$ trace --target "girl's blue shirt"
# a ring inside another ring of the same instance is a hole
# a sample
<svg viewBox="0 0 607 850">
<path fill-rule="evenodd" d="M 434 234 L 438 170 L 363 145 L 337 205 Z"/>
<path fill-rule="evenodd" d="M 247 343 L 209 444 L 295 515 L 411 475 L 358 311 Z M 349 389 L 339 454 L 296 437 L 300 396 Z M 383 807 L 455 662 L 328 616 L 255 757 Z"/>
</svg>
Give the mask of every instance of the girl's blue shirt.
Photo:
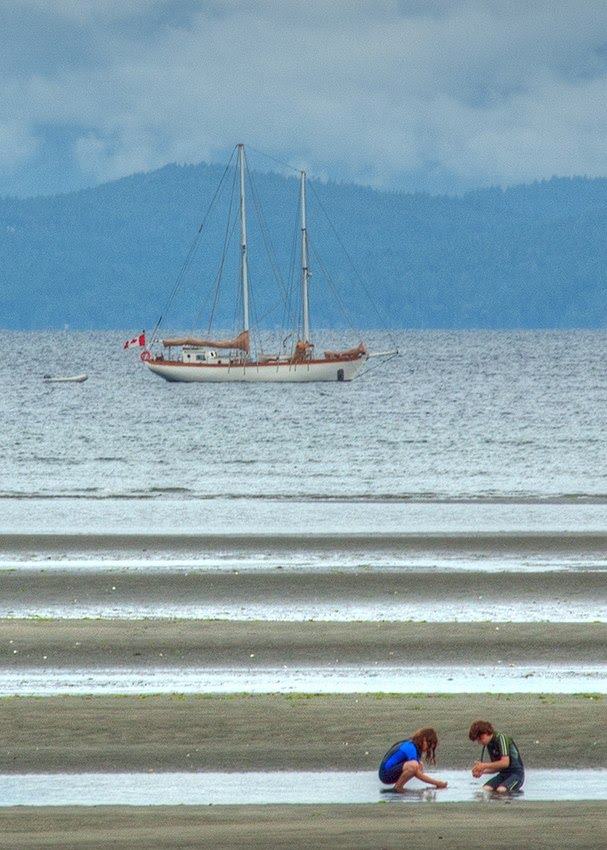
<svg viewBox="0 0 607 850">
<path fill-rule="evenodd" d="M 414 760 L 419 761 L 420 757 L 416 747 L 411 740 L 405 740 L 400 745 L 388 758 L 384 763 L 384 767 L 388 770 L 398 764 L 402 764 L 407 761 Z"/>
</svg>

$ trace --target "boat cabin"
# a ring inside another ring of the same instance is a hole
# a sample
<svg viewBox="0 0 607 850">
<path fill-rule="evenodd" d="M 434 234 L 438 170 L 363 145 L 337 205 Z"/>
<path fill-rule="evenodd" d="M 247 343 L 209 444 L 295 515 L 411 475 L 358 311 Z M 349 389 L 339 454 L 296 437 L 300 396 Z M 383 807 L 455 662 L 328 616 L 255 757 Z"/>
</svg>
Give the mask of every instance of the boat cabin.
<svg viewBox="0 0 607 850">
<path fill-rule="evenodd" d="M 196 346 L 182 346 L 182 362 L 187 363 L 201 363 L 221 365 L 228 365 L 234 363 L 242 363 L 242 356 L 230 356 L 227 352 L 219 354 L 217 350 Z"/>
</svg>

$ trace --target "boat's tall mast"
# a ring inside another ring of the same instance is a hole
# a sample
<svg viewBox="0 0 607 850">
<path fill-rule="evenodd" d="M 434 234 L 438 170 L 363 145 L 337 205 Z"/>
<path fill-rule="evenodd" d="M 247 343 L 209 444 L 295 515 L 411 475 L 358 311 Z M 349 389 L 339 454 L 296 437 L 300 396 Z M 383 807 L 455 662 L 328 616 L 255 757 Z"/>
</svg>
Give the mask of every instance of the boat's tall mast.
<svg viewBox="0 0 607 850">
<path fill-rule="evenodd" d="M 249 332 L 248 276 L 247 253 L 247 244 L 244 183 L 244 144 L 238 144 L 238 155 L 240 178 L 240 211 L 241 233 L 241 273 L 243 304 L 243 330 Z"/>
<path fill-rule="evenodd" d="M 302 235 L 301 248 L 302 270 L 302 302 L 303 324 L 303 342 L 310 343 L 309 317 L 309 304 L 308 287 L 309 279 L 308 256 L 307 231 L 306 220 L 306 204 L 305 189 L 306 175 L 304 171 L 301 172 L 301 221 Z"/>
</svg>

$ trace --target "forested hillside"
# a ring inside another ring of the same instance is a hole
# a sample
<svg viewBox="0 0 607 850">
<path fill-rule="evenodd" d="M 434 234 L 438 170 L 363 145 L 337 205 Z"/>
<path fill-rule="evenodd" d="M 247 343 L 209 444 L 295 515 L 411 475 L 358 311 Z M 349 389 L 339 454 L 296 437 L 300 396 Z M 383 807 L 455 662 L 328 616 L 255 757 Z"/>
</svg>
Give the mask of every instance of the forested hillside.
<svg viewBox="0 0 607 850">
<path fill-rule="evenodd" d="M 505 190 L 481 190 L 459 197 L 387 193 L 356 186 L 310 182 L 310 207 L 318 200 L 340 237 L 319 235 L 327 223 L 309 214 L 311 245 L 318 245 L 319 259 L 311 253 L 312 271 L 323 262 L 357 326 L 380 326 L 379 318 L 369 309 L 365 288 L 372 296 L 386 326 L 420 328 L 485 328 L 604 327 L 607 323 L 607 179 L 555 179 Z M 151 328 L 164 308 L 221 176 L 221 166 L 170 166 L 151 173 L 141 174 L 77 193 L 23 200 L 8 198 L 0 199 L 0 251 L 1 258 L 0 327 L 7 329 L 76 329 Z M 258 193 L 249 202 L 249 210 L 260 202 L 276 252 L 276 264 L 286 272 L 292 258 L 297 179 L 259 173 L 254 180 Z M 196 286 L 215 261 L 202 243 L 191 269 L 192 294 L 188 303 L 174 304 L 169 326 L 183 328 L 203 326 L 209 309 Z M 343 326 L 349 323 L 341 310 L 322 297 L 312 313 L 315 327 Z M 255 267 L 251 228 L 250 247 L 253 282 L 270 305 L 272 278 Z M 225 236 L 219 223 L 205 223 L 205 236 L 221 245 Z M 233 309 L 216 302 L 216 316 L 227 328 L 233 324 Z M 279 317 L 265 307 L 260 311 L 262 325 L 278 326 Z M 321 294 L 319 278 L 312 276 L 312 295 Z"/>
</svg>

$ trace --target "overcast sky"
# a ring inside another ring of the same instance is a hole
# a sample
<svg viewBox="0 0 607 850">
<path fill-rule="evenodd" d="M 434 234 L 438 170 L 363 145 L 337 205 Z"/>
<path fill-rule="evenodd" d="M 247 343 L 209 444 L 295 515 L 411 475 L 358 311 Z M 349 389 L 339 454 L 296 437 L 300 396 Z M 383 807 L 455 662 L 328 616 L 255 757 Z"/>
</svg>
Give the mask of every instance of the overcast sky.
<svg viewBox="0 0 607 850">
<path fill-rule="evenodd" d="M 607 0 L 0 0 L 0 195 L 45 194 L 93 185 L 169 163 L 224 162 L 234 144 L 241 141 L 321 177 L 367 184 L 379 188 L 453 193 L 480 186 L 517 184 L 558 175 L 607 176 Z"/>
</svg>

